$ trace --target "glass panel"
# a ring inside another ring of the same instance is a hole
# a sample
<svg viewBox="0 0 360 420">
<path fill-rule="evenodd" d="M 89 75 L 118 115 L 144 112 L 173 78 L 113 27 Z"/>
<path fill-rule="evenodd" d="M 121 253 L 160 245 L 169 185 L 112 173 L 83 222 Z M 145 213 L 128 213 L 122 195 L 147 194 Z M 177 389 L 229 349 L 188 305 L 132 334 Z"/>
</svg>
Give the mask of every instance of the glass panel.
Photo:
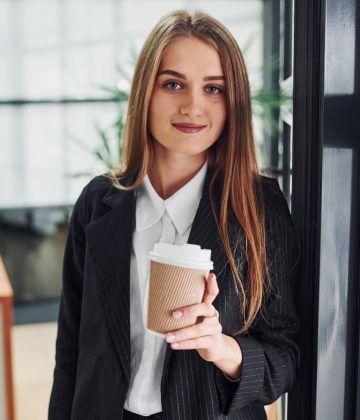
<svg viewBox="0 0 360 420">
<path fill-rule="evenodd" d="M 34 53 L 29 51 L 22 56 L 21 71 L 21 81 L 23 84 L 23 90 L 20 98 L 25 98 L 38 99 L 42 98 L 53 99 L 60 99 L 62 96 L 61 64 L 60 57 L 57 51 L 52 50 L 50 51 L 43 51 Z"/>
<path fill-rule="evenodd" d="M 82 99 L 93 97 L 98 98 L 104 97 L 104 92 L 98 86 L 106 84 L 114 86 L 116 85 L 118 75 L 116 73 L 114 47 L 112 43 L 101 44 L 88 45 L 77 47 L 77 46 L 67 49 L 64 55 L 63 78 L 64 82 L 63 95 L 66 97 L 74 97 Z"/>
<path fill-rule="evenodd" d="M 320 265 L 319 308 L 323 308 L 319 312 L 318 345 L 318 363 L 316 411 L 318 417 L 330 420 L 343 419 L 345 389 L 346 345 L 348 310 L 348 294 L 350 247 L 353 161 L 353 149 L 325 147 L 323 157 L 323 172 L 322 179 L 325 180 L 322 191 Z"/>
<path fill-rule="evenodd" d="M 356 30 L 354 30 L 356 23 L 356 3 L 360 4 L 354 0 L 346 0 L 346 7 L 340 2 L 333 1 L 326 9 L 327 17 L 326 15 L 325 35 L 326 39 L 325 68 L 324 93 L 327 95 L 348 95 L 354 93 L 355 83 L 355 52 Z"/>
<path fill-rule="evenodd" d="M 122 2 L 123 4 L 122 9 L 126 22 L 126 31 L 132 35 L 140 35 L 142 40 L 141 43 L 141 47 L 144 40 L 144 35 L 149 33 L 152 28 L 161 16 L 173 10 L 179 9 L 184 7 L 189 6 L 188 2 L 179 0 L 174 0 L 170 2 L 165 0 L 153 0 L 150 2 L 147 0 L 139 0 L 135 1 L 131 0 L 126 0 Z"/>
<path fill-rule="evenodd" d="M 56 48 L 59 44 L 59 40 L 61 2 L 54 1 L 40 0 L 34 1 L 18 0 L 11 2 L 12 12 L 16 15 L 17 29 L 19 36 L 19 44 L 24 50 L 29 51 L 38 52 L 47 48 Z M 18 6 L 13 4 L 18 2 Z"/>
<path fill-rule="evenodd" d="M 242 48 L 252 39 L 252 47 L 247 49 L 246 54 L 252 86 L 257 87 L 261 86 L 263 76 L 258 72 L 262 62 L 262 24 L 261 19 L 262 1 L 240 1 L 238 9 L 234 9 L 234 2 L 230 1 L 225 3 L 200 1 L 191 3 L 159 1 L 155 2 L 141 1 L 133 2 L 129 1 L 119 2 L 105 1 L 100 3 L 79 1 L 46 3 L 46 1 L 21 1 L 17 2 L 4 2 L 14 19 L 11 38 L 3 37 L 4 48 L 9 52 L 0 51 L 0 56 L 3 63 L 5 85 L 15 87 L 0 92 L 0 98 L 26 98 L 30 99 L 72 97 L 79 98 L 101 96 L 102 92 L 95 88 L 96 83 L 114 84 L 116 79 L 115 63 L 121 62 L 125 67 L 130 59 L 132 47 L 139 52 L 145 36 L 162 14 L 178 7 L 189 6 L 203 9 L 223 21 L 233 32 Z M 4 35 L 9 33 L 5 25 L 2 29 Z M 37 19 L 41 13 L 46 19 Z"/>
<path fill-rule="evenodd" d="M 9 48 L 10 41 L 10 37 L 11 33 L 10 32 L 11 28 L 10 11 L 10 2 L 8 1 L 0 1 L 0 53 Z"/>
<path fill-rule="evenodd" d="M 100 2 L 96 1 L 73 0 L 62 2 L 63 22 L 63 33 L 66 45 L 85 45 L 86 43 L 102 42 L 108 42 L 112 40 L 114 28 L 113 11 L 114 1 L 108 0 L 104 0 Z M 133 2 L 137 4 L 139 2 Z"/>
<path fill-rule="evenodd" d="M 0 54 L 0 81 L 4 81 L 1 83 L 0 94 L 0 100 L 4 100 L 9 99 L 14 97 L 13 83 L 11 64 L 9 59 L 5 56 Z"/>
<path fill-rule="evenodd" d="M 112 103 L 98 104 L 53 105 L 29 105 L 25 107 L 13 107 L 2 108 L 1 119 L 3 134 L 0 140 L 0 145 L 2 152 L 0 156 L 0 209 L 68 205 L 73 203 L 87 180 L 96 174 L 106 172 L 106 167 L 94 157 L 93 151 L 101 146 L 101 140 L 95 129 L 96 124 L 109 130 L 115 155 L 116 140 L 114 131 L 110 129 L 117 116 L 117 107 Z M 78 176 L 85 173 L 83 177 Z"/>
</svg>

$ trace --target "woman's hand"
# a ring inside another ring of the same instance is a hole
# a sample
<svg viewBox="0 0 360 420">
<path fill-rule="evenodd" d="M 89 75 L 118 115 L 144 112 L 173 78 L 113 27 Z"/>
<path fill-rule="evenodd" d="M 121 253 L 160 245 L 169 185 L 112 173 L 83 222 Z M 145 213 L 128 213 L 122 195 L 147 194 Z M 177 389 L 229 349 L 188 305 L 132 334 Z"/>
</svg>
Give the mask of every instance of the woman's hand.
<svg viewBox="0 0 360 420">
<path fill-rule="evenodd" d="M 176 350 L 196 349 L 202 358 L 207 361 L 213 361 L 221 357 L 224 353 L 224 342 L 222 336 L 222 327 L 219 321 L 219 316 L 218 312 L 212 304 L 214 300 L 219 292 L 215 274 L 211 273 L 207 279 L 205 292 L 201 303 L 188 306 L 177 310 L 173 312 L 173 317 L 177 319 L 185 317 L 201 317 L 195 325 L 177 330 L 166 334 L 166 342 L 171 343 L 171 347 Z"/>
<path fill-rule="evenodd" d="M 219 292 L 215 274 L 211 273 L 208 277 L 202 303 L 196 304 L 179 309 L 173 312 L 173 317 L 177 319 L 181 317 L 200 317 L 200 321 L 192 326 L 183 328 L 166 334 L 165 338 L 174 350 L 182 350 L 195 349 L 204 360 L 211 362 L 230 376 L 237 377 L 239 373 L 242 358 L 240 348 L 236 342 L 232 337 L 222 334 L 222 327 L 219 321 L 219 313 L 212 304 Z"/>
</svg>

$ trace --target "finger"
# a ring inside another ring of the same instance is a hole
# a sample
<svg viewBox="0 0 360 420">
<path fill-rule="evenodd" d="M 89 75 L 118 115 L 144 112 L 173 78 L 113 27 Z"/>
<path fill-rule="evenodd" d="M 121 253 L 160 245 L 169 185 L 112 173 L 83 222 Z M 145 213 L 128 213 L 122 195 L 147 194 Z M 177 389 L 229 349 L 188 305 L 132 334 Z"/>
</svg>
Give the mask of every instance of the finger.
<svg viewBox="0 0 360 420">
<path fill-rule="evenodd" d="M 209 317 L 203 317 L 203 321 L 201 322 L 209 323 L 210 323 L 210 324 L 214 322 L 214 321 L 217 322 L 219 321 L 220 314 L 219 314 L 218 310 L 215 309 L 215 311 L 213 315 Z"/>
<path fill-rule="evenodd" d="M 177 309 L 177 310 L 172 312 L 172 314 L 173 318 L 178 319 L 188 317 L 197 317 L 201 316 L 210 317 L 214 316 L 216 314 L 216 310 L 214 306 L 210 303 L 203 302 L 201 303 L 200 303 Z"/>
<path fill-rule="evenodd" d="M 207 279 L 206 283 L 206 287 L 204 293 L 203 300 L 201 301 L 208 303 L 212 303 L 215 299 L 219 292 L 218 284 L 217 283 L 216 276 L 214 273 L 210 273 Z"/>
<path fill-rule="evenodd" d="M 170 344 L 171 348 L 177 350 L 201 349 L 211 349 L 215 347 L 217 342 L 215 336 L 213 335 L 207 335 L 209 336 L 205 336 L 191 339 L 182 341 L 180 342 L 175 342 Z"/>
<path fill-rule="evenodd" d="M 167 333 L 165 336 L 167 342 L 170 343 L 187 340 L 204 336 L 210 335 L 221 334 L 222 330 L 222 327 L 217 318 L 205 318 L 212 322 L 203 322 L 171 332 Z"/>
</svg>

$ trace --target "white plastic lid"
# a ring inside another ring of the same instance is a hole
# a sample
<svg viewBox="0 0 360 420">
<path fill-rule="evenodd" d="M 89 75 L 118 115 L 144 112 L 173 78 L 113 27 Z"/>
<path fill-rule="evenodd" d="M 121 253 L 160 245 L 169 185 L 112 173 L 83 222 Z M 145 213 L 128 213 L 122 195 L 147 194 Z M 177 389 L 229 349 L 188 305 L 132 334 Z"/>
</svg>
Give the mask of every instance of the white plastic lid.
<svg viewBox="0 0 360 420">
<path fill-rule="evenodd" d="M 198 245 L 191 244 L 177 245 L 162 243 L 155 243 L 153 249 L 149 254 L 150 260 L 161 263 L 180 266 L 183 267 L 205 269 L 209 270 L 213 269 L 213 263 L 211 260 L 211 249 L 203 249 Z"/>
</svg>

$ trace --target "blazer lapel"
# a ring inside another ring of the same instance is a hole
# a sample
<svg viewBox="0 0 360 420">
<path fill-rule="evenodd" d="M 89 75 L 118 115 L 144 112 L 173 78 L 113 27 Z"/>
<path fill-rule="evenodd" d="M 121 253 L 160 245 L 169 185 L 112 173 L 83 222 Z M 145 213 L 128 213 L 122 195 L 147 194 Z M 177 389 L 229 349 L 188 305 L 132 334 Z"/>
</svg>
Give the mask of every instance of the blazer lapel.
<svg viewBox="0 0 360 420">
<path fill-rule="evenodd" d="M 135 202 L 134 191 L 125 191 L 110 187 L 103 200 L 112 209 L 86 227 L 87 242 L 97 274 L 97 284 L 99 292 L 99 298 L 119 362 L 128 381 L 130 380 L 131 353 L 130 346 L 130 266 L 133 230 L 135 225 Z"/>
</svg>

